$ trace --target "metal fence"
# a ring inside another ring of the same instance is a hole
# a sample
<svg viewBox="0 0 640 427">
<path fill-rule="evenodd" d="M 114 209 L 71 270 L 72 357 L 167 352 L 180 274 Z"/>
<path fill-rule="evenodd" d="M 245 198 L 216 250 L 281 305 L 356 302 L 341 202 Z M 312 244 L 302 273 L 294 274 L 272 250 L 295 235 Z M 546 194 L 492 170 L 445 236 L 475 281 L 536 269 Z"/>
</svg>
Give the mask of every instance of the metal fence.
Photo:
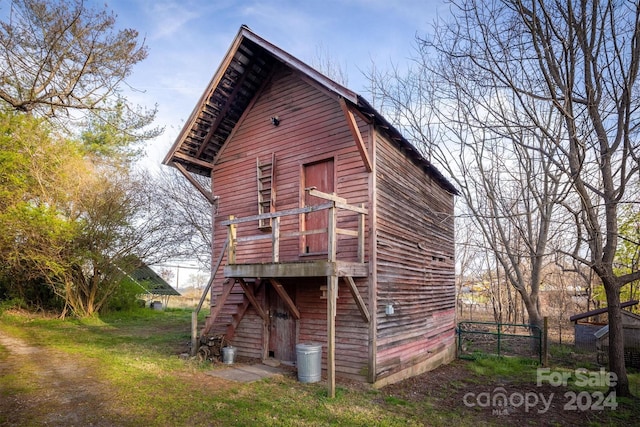
<svg viewBox="0 0 640 427">
<path fill-rule="evenodd" d="M 516 356 L 535 358 L 541 365 L 543 361 L 543 331 L 538 327 L 534 325 L 502 323 L 465 321 L 459 323 L 457 328 L 458 340 L 458 354 L 460 358 L 473 358 L 483 355 Z"/>
</svg>

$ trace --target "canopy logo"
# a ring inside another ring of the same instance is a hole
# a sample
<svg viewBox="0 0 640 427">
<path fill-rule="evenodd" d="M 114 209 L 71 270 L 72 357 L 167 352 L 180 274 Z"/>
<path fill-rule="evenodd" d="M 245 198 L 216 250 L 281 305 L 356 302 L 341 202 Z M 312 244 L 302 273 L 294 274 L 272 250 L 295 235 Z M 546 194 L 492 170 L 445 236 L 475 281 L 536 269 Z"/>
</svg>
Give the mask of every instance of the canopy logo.
<svg viewBox="0 0 640 427">
<path fill-rule="evenodd" d="M 545 414 L 551 406 L 554 398 L 561 396 L 554 393 L 533 392 L 529 391 L 525 392 L 515 391 L 510 393 L 503 387 L 497 387 L 490 391 L 478 393 L 468 392 L 463 397 L 464 406 L 470 407 L 491 408 L 494 415 L 507 416 L 521 408 L 527 413 L 534 411 L 539 414 Z M 611 389 L 617 385 L 617 374 L 602 369 L 594 372 L 582 368 L 571 371 L 552 371 L 548 368 L 537 368 L 536 383 L 539 388 L 545 385 L 553 387 L 566 387 L 570 384 L 582 388 L 602 388 Z M 563 409 L 567 411 L 601 411 L 606 409 L 615 410 L 617 406 L 616 395 L 615 391 L 577 391 L 569 390 L 562 395 L 564 403 Z"/>
</svg>

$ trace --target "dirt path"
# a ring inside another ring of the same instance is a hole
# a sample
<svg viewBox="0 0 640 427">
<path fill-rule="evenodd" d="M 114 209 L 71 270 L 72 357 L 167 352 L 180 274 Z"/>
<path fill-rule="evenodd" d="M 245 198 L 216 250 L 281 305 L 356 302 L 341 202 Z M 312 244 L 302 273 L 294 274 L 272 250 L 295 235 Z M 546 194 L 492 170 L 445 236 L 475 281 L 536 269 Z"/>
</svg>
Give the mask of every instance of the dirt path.
<svg viewBox="0 0 640 427">
<path fill-rule="evenodd" d="M 0 345 L 8 352 L 8 356 L 0 357 L 0 425 L 13 426 L 36 425 L 63 426 L 111 426 L 118 423 L 119 418 L 126 425 L 126 417 L 115 408 L 109 397 L 113 395 L 108 384 L 99 381 L 94 368 L 88 362 L 76 360 L 68 355 L 31 345 L 19 339 L 7 336 L 0 331 Z M 21 392 L 16 396 L 17 391 Z"/>
</svg>

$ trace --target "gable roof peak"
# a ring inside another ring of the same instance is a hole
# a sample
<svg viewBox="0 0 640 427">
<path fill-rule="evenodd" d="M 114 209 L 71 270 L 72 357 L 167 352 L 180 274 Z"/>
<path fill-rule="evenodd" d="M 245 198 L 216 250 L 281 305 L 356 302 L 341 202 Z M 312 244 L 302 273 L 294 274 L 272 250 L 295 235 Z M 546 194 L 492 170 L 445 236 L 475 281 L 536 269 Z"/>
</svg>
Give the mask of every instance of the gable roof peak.
<svg viewBox="0 0 640 427">
<path fill-rule="evenodd" d="M 221 63 L 164 160 L 162 164 L 169 165 L 179 163 L 191 172 L 207 176 L 211 173 L 216 156 L 251 102 L 277 67 L 283 65 L 300 73 L 329 93 L 343 99 L 356 108 L 387 134 L 394 143 L 445 189 L 453 194 L 459 194 L 454 186 L 396 129 L 362 97 L 253 32 L 248 26 L 243 24 L 239 29 L 237 34 Z"/>
</svg>

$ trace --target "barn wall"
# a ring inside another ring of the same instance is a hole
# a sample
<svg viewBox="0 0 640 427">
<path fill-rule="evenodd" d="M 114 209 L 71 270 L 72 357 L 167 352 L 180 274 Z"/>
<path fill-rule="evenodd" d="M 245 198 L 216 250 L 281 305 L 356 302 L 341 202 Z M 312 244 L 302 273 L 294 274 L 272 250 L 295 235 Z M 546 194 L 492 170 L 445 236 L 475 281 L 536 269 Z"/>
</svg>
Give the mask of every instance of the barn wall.
<svg viewBox="0 0 640 427">
<path fill-rule="evenodd" d="M 340 280 L 338 292 L 336 324 L 336 373 L 338 377 L 364 381 L 368 372 L 368 326 L 362 318 L 349 291 L 344 282 Z M 321 286 L 326 286 L 326 278 L 301 278 L 284 280 L 283 283 L 296 283 L 296 304 L 302 317 L 298 320 L 298 326 L 297 343 L 313 343 L 322 345 L 322 373 L 326 375 L 327 345 L 327 300 L 322 298 Z M 362 294 L 366 288 L 366 280 L 355 280 Z"/>
<path fill-rule="evenodd" d="M 264 323 L 262 319 L 251 306 L 245 314 L 242 321 L 237 329 L 236 328 L 235 334 L 231 341 L 233 346 L 237 348 L 237 354 L 241 356 L 261 359 L 263 354 L 262 347 L 262 339 Z"/>
<path fill-rule="evenodd" d="M 425 176 L 421 169 L 394 147 L 390 141 L 381 136 L 376 136 L 377 226 L 377 329 L 376 366 L 377 380 L 426 361 L 442 352 L 450 352 L 455 345 L 454 226 L 453 209 L 453 196 L 441 188 L 437 182 Z M 394 315 L 385 315 L 385 306 L 393 303 Z"/>
<path fill-rule="evenodd" d="M 282 70 L 275 75 L 240 124 L 230 143 L 224 147 L 215 165 L 213 177 L 215 195 L 220 196 L 217 221 L 227 219 L 229 215 L 243 217 L 257 214 L 256 158 L 267 159 L 275 152 L 276 158 L 276 211 L 301 207 L 302 190 L 300 184 L 303 164 L 334 157 L 336 190 L 339 196 L 344 197 L 352 204 L 367 203 L 368 197 L 367 174 L 337 100 L 308 84 L 290 70 Z M 270 262 L 271 253 L 270 240 L 256 243 L 245 243 L 238 247 L 237 263 Z M 286 239 L 281 242 L 280 253 L 282 261 L 294 261 L 306 258 L 300 256 L 300 239 Z M 338 257 L 345 260 L 355 260 L 355 239 L 342 236 L 338 248 Z M 281 232 L 299 231 L 299 218 L 290 216 L 282 219 Z M 355 228 L 357 216 L 341 212 L 338 226 Z M 238 237 L 259 234 L 256 222 L 239 226 Z M 216 246 L 220 246 L 226 237 L 226 227 L 217 227 L 215 233 Z M 280 123 L 277 127 L 271 124 L 270 117 L 279 117 Z"/>
<path fill-rule="evenodd" d="M 300 208 L 303 191 L 300 184 L 303 164 L 334 157 L 335 183 L 338 196 L 346 198 L 349 204 L 368 203 L 368 176 L 338 101 L 308 83 L 291 70 L 284 69 L 276 72 L 254 104 L 246 113 L 235 133 L 217 158 L 212 177 L 212 191 L 219 199 L 215 225 L 233 215 L 239 218 L 258 214 L 257 196 L 256 158 L 267 159 L 275 152 L 276 211 Z M 336 372 L 338 376 L 360 376 L 368 353 L 368 327 L 361 318 L 351 295 L 341 281 L 336 324 Z M 308 278 L 299 280 L 296 303 L 302 316 L 298 326 L 299 342 L 323 342 L 323 360 L 326 356 L 326 301 L 319 298 L 319 285 L 310 286 Z M 233 343 L 240 355 L 258 355 L 262 349 L 261 321 L 251 308 L 238 328 Z M 270 240 L 256 242 L 239 244 L 236 263 L 271 262 Z M 282 262 L 311 259 L 311 256 L 300 255 L 300 239 L 281 239 L 280 258 Z M 340 235 L 338 245 L 338 259 L 354 261 L 356 257 L 356 239 Z M 227 234 L 227 227 L 214 225 L 214 260 L 218 256 Z M 339 214 L 338 227 L 357 230 L 357 216 L 343 212 Z M 299 217 L 282 218 L 281 233 L 299 231 Z M 261 232 L 256 222 L 238 226 L 238 237 L 270 232 Z M 221 292 L 224 280 L 222 267 L 216 276 L 212 289 L 212 303 Z M 358 280 L 357 284 L 363 297 L 367 303 L 368 289 L 366 280 Z M 272 125 L 270 119 L 277 115 L 281 123 L 277 127 Z M 367 127 L 361 122 L 361 131 L 367 141 Z"/>
</svg>

